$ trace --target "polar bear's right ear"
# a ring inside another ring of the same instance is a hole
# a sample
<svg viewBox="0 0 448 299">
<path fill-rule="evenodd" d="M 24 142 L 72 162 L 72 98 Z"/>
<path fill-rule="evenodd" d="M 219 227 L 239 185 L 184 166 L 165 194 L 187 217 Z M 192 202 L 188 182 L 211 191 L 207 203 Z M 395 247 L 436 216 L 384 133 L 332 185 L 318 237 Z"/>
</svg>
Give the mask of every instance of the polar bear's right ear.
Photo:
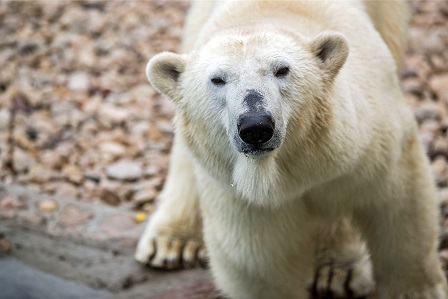
<svg viewBox="0 0 448 299">
<path fill-rule="evenodd" d="M 181 74 L 184 72 L 186 64 L 186 56 L 168 52 L 163 52 L 150 59 L 146 67 L 146 75 L 148 80 L 158 92 L 166 95 L 175 102 L 179 101 L 182 97 L 180 90 L 179 81 Z"/>
<path fill-rule="evenodd" d="M 326 74 L 328 79 L 333 80 L 336 76 L 341 68 L 344 64 L 348 56 L 349 52 L 349 44 L 347 38 L 343 35 L 339 33 L 335 32 L 322 32 L 313 38 L 309 47 L 311 51 L 314 55 L 319 61 L 320 67 L 322 71 Z"/>
</svg>

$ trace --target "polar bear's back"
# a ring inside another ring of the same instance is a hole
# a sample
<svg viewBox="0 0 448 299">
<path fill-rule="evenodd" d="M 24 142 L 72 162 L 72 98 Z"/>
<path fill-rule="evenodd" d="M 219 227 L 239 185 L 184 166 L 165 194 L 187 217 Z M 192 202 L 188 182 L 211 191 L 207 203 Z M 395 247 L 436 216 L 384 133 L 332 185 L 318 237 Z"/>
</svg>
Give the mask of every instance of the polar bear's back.
<svg viewBox="0 0 448 299">
<path fill-rule="evenodd" d="M 201 39 L 217 30 L 238 24 L 246 18 L 251 18 L 255 13 L 254 9 L 264 10 L 266 14 L 272 14 L 277 10 L 289 13 L 303 15 L 309 14 L 314 18 L 325 20 L 331 28 L 331 21 L 334 20 L 336 24 L 341 25 L 341 17 L 351 27 L 356 27 L 356 24 L 350 24 L 351 19 L 347 19 L 347 10 L 356 10 L 366 13 L 388 47 L 396 63 L 398 70 L 402 68 L 406 46 L 406 35 L 409 16 L 409 10 L 407 2 L 403 0 L 379 1 L 319 1 L 293 2 L 280 0 L 264 1 L 246 1 L 242 2 L 232 1 L 193 1 L 185 24 L 183 40 L 183 53 L 189 53 Z M 282 10 L 282 6 L 287 9 Z"/>
</svg>

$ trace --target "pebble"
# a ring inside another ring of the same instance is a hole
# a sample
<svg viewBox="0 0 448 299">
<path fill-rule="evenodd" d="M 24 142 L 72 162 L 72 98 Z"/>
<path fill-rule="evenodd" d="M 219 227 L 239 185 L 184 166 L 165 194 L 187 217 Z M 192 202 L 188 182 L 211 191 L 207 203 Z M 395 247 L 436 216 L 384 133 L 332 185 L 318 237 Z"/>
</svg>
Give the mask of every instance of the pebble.
<svg viewBox="0 0 448 299">
<path fill-rule="evenodd" d="M 140 190 L 135 193 L 132 200 L 136 205 L 141 205 L 147 202 L 153 202 L 156 197 L 158 193 L 155 189 L 151 188 L 147 188 Z"/>
<path fill-rule="evenodd" d="M 441 75 L 435 75 L 430 78 L 429 83 L 430 88 L 436 93 L 437 97 L 447 105 L 448 105 L 448 73 Z"/>
<path fill-rule="evenodd" d="M 126 108 L 117 106 L 112 104 L 106 103 L 100 107 L 99 112 L 100 121 L 101 121 L 108 124 L 118 124 L 124 122 L 124 121 L 129 119 L 130 116 L 129 112 Z"/>
<path fill-rule="evenodd" d="M 139 122 L 132 126 L 130 130 L 132 135 L 135 136 L 145 136 L 149 130 L 150 126 L 147 122 Z"/>
<path fill-rule="evenodd" d="M 0 111 L 0 130 L 5 130 L 8 128 L 9 124 L 9 117 L 10 113 L 8 108 L 1 108 Z"/>
<path fill-rule="evenodd" d="M 434 33 L 431 33 L 427 36 L 426 37 L 423 44 L 424 48 L 425 49 L 430 53 L 439 53 L 443 52 L 446 49 L 442 38 L 441 34 L 437 32 L 432 32 Z"/>
<path fill-rule="evenodd" d="M 102 189 L 100 195 L 100 199 L 104 202 L 110 205 L 114 206 L 118 206 L 120 203 L 121 202 L 119 197 L 116 193 L 112 191 L 107 189 Z"/>
<path fill-rule="evenodd" d="M 88 89 L 89 85 L 89 78 L 87 74 L 83 72 L 78 72 L 71 75 L 69 80 L 68 87 L 72 90 L 76 92 L 77 91 L 85 91 Z"/>
<path fill-rule="evenodd" d="M 440 106 L 435 103 L 429 102 L 425 103 L 415 109 L 414 114 L 418 122 L 420 123 L 426 120 L 430 119 L 438 121 L 440 121 L 441 117 L 441 110 Z"/>
<path fill-rule="evenodd" d="M 109 178 L 114 179 L 128 181 L 133 181 L 138 179 L 143 176 L 143 170 L 140 163 L 134 161 L 126 160 L 121 160 L 111 165 L 106 168 L 106 174 Z"/>
<path fill-rule="evenodd" d="M 58 205 L 56 201 L 50 199 L 46 199 L 38 202 L 38 209 L 41 211 L 48 213 L 52 213 L 56 211 L 58 207 Z"/>
<path fill-rule="evenodd" d="M 0 208 L 1 210 L 12 209 L 22 209 L 26 208 L 26 203 L 22 200 L 17 197 L 10 195 L 8 195 L 0 200 Z"/>
<path fill-rule="evenodd" d="M 448 270 L 448 250 L 444 249 L 439 252 L 439 257 L 442 263 L 442 266 L 445 271 Z"/>
<path fill-rule="evenodd" d="M 40 215 L 33 214 L 31 215 L 25 215 L 24 217 L 24 221 L 33 226 L 40 226 L 45 225 L 47 224 L 47 220 L 44 216 Z"/>
<path fill-rule="evenodd" d="M 25 172 L 30 168 L 36 165 L 36 161 L 34 157 L 30 154 L 19 148 L 15 148 L 14 151 L 14 168 L 16 172 Z"/>
<path fill-rule="evenodd" d="M 7 240 L 2 238 L 1 240 L 0 238 L 0 250 L 5 253 L 7 253 L 11 251 L 12 250 L 12 246 L 11 242 Z"/>
<path fill-rule="evenodd" d="M 75 186 L 72 184 L 68 183 L 64 183 L 58 182 L 57 187 L 56 189 L 55 187 L 55 196 L 59 197 L 70 198 L 76 198 L 78 195 L 78 191 L 79 187 Z"/>
<path fill-rule="evenodd" d="M 60 218 L 58 223 L 65 227 L 70 227 L 80 225 L 85 223 L 89 221 L 94 216 L 92 212 L 86 209 L 81 208 L 74 205 L 68 205 L 62 210 Z"/>
<path fill-rule="evenodd" d="M 155 210 L 155 208 L 153 204 L 151 203 L 145 203 L 142 207 L 141 209 L 149 214 L 152 214 Z"/>
<path fill-rule="evenodd" d="M 145 166 L 144 172 L 144 176 L 147 177 L 152 177 L 161 173 L 160 168 L 154 165 L 150 165 L 146 167 Z"/>
<path fill-rule="evenodd" d="M 81 185 L 84 179 L 84 175 L 80 168 L 74 165 L 66 165 L 63 169 L 63 174 L 67 179 L 69 181 L 75 184 L 76 185 Z"/>
<path fill-rule="evenodd" d="M 112 155 L 114 157 L 120 157 L 126 154 L 126 149 L 122 144 L 114 142 L 104 142 L 99 145 L 99 147 L 100 151 L 104 154 Z"/>
<path fill-rule="evenodd" d="M 30 170 L 27 177 L 27 181 L 34 183 L 42 184 L 48 182 L 53 178 L 54 178 L 53 172 L 42 165 L 40 164 L 36 164 L 38 165 L 33 166 Z"/>
</svg>

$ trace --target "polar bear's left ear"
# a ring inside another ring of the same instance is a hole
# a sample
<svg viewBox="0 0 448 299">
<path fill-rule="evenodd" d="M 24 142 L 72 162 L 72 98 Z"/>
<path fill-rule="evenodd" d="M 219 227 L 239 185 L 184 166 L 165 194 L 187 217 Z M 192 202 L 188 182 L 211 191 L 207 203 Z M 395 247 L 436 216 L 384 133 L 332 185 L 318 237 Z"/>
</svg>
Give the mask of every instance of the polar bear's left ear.
<svg viewBox="0 0 448 299">
<path fill-rule="evenodd" d="M 158 92 L 166 95 L 175 102 L 178 102 L 182 97 L 179 80 L 182 73 L 184 72 L 186 64 L 186 56 L 168 52 L 162 52 L 150 59 L 146 67 L 146 75 L 148 80 Z"/>
<path fill-rule="evenodd" d="M 347 39 L 342 34 L 334 32 L 323 32 L 314 37 L 309 45 L 311 53 L 318 59 L 320 63 L 320 67 L 325 73 L 328 77 L 328 79 L 333 80 L 336 76 L 341 68 L 344 64 L 347 58 L 349 52 L 349 48 Z"/>
</svg>

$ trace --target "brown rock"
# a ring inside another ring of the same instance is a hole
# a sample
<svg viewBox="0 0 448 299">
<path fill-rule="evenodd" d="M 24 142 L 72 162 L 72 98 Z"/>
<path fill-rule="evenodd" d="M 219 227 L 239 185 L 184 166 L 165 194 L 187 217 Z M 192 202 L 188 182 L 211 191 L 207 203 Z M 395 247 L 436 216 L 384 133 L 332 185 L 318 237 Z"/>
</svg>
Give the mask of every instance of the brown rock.
<svg viewBox="0 0 448 299">
<path fill-rule="evenodd" d="M 426 36 L 423 46 L 428 51 L 426 52 L 433 53 L 439 53 L 443 52 L 446 48 L 443 41 L 441 34 L 437 32 L 433 32 Z"/>
<path fill-rule="evenodd" d="M 144 173 L 143 171 L 145 177 L 152 177 L 157 175 L 161 173 L 160 168 L 154 165 L 149 165 L 144 169 Z"/>
<path fill-rule="evenodd" d="M 50 181 L 54 176 L 53 172 L 44 166 L 40 164 L 36 164 L 38 165 L 33 166 L 30 170 L 27 177 L 27 181 L 34 183 L 42 184 Z"/>
<path fill-rule="evenodd" d="M 133 202 L 136 206 L 140 206 L 148 202 L 153 202 L 156 197 L 158 194 L 158 193 L 155 189 L 151 188 L 147 188 L 140 190 L 135 193 L 132 200 Z"/>
<path fill-rule="evenodd" d="M 124 156 L 126 152 L 126 147 L 119 143 L 115 142 L 104 142 L 99 145 L 100 152 L 104 155 L 109 155 L 110 157 L 109 159 L 105 159 L 108 161 Z"/>
<path fill-rule="evenodd" d="M 104 202 L 110 205 L 115 206 L 119 205 L 120 203 L 120 198 L 114 191 L 107 189 L 102 189 L 100 195 L 100 199 Z"/>
<path fill-rule="evenodd" d="M 446 213 L 446 217 L 448 217 L 448 187 L 446 187 L 438 190 L 438 195 L 439 201 L 441 205 L 445 205 L 447 209 Z"/>
<path fill-rule="evenodd" d="M 46 199 L 38 202 L 37 206 L 39 210 L 48 213 L 52 213 L 56 211 L 58 207 L 58 203 L 55 201 L 50 199 Z"/>
<path fill-rule="evenodd" d="M 418 86 L 421 86 L 421 82 L 427 80 L 428 77 L 431 71 L 431 68 L 427 61 L 426 56 L 422 54 L 413 54 L 415 55 L 411 55 L 406 58 L 406 64 L 408 69 L 411 70 L 417 74 L 419 81 L 420 82 Z M 418 48 L 421 49 L 421 47 Z"/>
<path fill-rule="evenodd" d="M 90 211 L 86 209 L 81 208 L 74 205 L 68 205 L 62 210 L 60 218 L 58 223 L 65 227 L 70 227 L 77 226 L 83 224 L 87 222 L 91 219 L 93 218 L 93 213 Z"/>
<path fill-rule="evenodd" d="M 446 249 L 444 249 L 439 252 L 439 258 L 442 264 L 442 267 L 445 271 L 448 270 L 448 250 Z"/>
<path fill-rule="evenodd" d="M 125 108 L 116 106 L 115 105 L 106 103 L 107 104 L 102 105 L 98 112 L 100 120 L 104 122 L 106 124 L 119 124 L 123 122 L 128 119 L 130 115 L 129 111 Z"/>
<path fill-rule="evenodd" d="M 14 168 L 16 172 L 24 172 L 35 165 L 36 161 L 34 157 L 30 154 L 26 152 L 19 148 L 15 148 L 14 153 Z"/>
<path fill-rule="evenodd" d="M 42 151 L 40 156 L 41 162 L 41 163 L 45 165 L 51 169 L 60 169 L 62 166 L 64 158 L 58 153 L 54 151 Z"/>
<path fill-rule="evenodd" d="M 67 180 L 77 185 L 79 185 L 83 182 L 84 178 L 84 175 L 80 168 L 74 165 L 65 165 L 67 166 L 63 167 L 63 175 L 65 176 Z"/>
<path fill-rule="evenodd" d="M 131 134 L 134 136 L 143 137 L 144 135 L 145 137 L 148 132 L 150 127 L 149 123 L 145 121 L 141 121 L 133 125 L 132 126 L 130 130 Z"/>
<path fill-rule="evenodd" d="M 420 126 L 420 131 L 424 131 L 434 135 L 436 135 L 440 129 L 441 125 L 440 122 L 437 121 L 433 119 L 429 119 L 424 121 L 423 122 Z"/>
<path fill-rule="evenodd" d="M 69 183 L 58 183 L 55 195 L 59 197 L 70 198 L 76 198 L 78 194 L 78 191 L 79 187 L 75 187 L 75 186 Z"/>
<path fill-rule="evenodd" d="M 443 57 L 442 55 L 436 54 L 432 54 L 430 57 L 430 61 L 431 63 L 434 67 L 434 71 L 437 72 L 444 72 L 448 71 L 448 66 L 447 62 Z"/>
<path fill-rule="evenodd" d="M 431 102 L 426 102 L 421 105 L 415 109 L 414 113 L 417 120 L 420 123 L 426 120 L 430 119 L 438 121 L 440 121 L 442 115 L 442 111 L 440 106 L 438 104 Z"/>
<path fill-rule="evenodd" d="M 438 136 L 440 137 L 436 138 L 433 144 L 433 152 L 437 154 L 443 154 L 447 156 L 448 156 L 448 140 L 446 140 L 446 138 L 442 136 Z"/>
<path fill-rule="evenodd" d="M 109 178 L 120 180 L 131 181 L 139 179 L 143 176 L 143 171 L 140 163 L 134 161 L 126 160 L 122 160 L 110 165 L 106 169 L 106 173 Z"/>
<path fill-rule="evenodd" d="M 143 207 L 142 205 L 141 209 L 149 214 L 151 214 L 155 211 L 155 207 L 153 203 L 148 203 L 150 202 L 143 204 Z"/>
<path fill-rule="evenodd" d="M 0 250 L 3 252 L 7 253 L 11 251 L 12 247 L 12 246 L 11 242 L 7 240 L 2 238 L 1 240 L 0 238 Z"/>
<path fill-rule="evenodd" d="M 446 104 L 448 104 L 448 73 L 444 73 L 446 74 L 436 75 L 432 76 L 429 81 L 430 88 L 435 92 L 438 98 Z"/>
<path fill-rule="evenodd" d="M 26 208 L 26 203 L 22 200 L 21 199 L 14 196 L 6 196 L 0 200 L 0 210 L 13 209 L 22 209 Z"/>
<path fill-rule="evenodd" d="M 47 220 L 44 216 L 40 215 L 25 215 L 23 219 L 25 222 L 33 226 L 42 226 L 47 224 Z"/>
</svg>

